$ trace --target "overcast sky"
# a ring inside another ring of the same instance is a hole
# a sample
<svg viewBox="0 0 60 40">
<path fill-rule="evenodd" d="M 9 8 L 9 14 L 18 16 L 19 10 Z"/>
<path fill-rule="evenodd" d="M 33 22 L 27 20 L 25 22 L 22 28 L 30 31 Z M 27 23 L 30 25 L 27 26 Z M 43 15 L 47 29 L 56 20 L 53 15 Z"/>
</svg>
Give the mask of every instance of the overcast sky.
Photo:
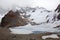
<svg viewBox="0 0 60 40">
<path fill-rule="evenodd" d="M 49 10 L 54 10 L 60 2 L 60 0 L 0 0 L 0 7 L 4 8 L 5 9 L 9 9 L 7 8 L 11 9 L 13 5 L 23 6 L 24 7 L 28 6 L 33 7 L 39 6 L 40 7 L 44 7 Z"/>
</svg>

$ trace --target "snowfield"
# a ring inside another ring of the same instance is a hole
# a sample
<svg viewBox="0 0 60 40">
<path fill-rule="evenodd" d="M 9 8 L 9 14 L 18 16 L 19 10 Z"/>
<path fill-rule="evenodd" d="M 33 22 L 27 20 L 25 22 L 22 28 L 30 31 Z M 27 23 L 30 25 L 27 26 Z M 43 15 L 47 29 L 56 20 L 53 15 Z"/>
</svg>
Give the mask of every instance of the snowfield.
<svg viewBox="0 0 60 40">
<path fill-rule="evenodd" d="M 44 8 L 37 8 L 33 11 L 35 12 L 31 12 L 34 10 L 31 9 L 27 11 L 26 12 L 28 16 L 30 13 L 31 17 L 30 15 L 29 19 L 34 19 L 30 22 L 34 22 L 40 25 L 31 25 L 29 22 L 27 25 L 23 26 L 16 27 L 12 28 L 8 28 L 10 29 L 12 34 L 32 34 L 33 33 L 34 34 L 44 32 L 60 32 L 59 27 L 58 29 L 53 27 L 57 27 L 55 26 L 60 25 L 60 21 L 59 20 L 58 22 L 56 17 L 59 13 L 53 11 L 49 11 Z M 2 15 L 0 15 L 0 23 L 1 21 Z M 55 17 L 55 18 L 54 19 L 54 17 Z M 45 39 L 45 38 L 44 37 L 44 39 Z"/>
</svg>

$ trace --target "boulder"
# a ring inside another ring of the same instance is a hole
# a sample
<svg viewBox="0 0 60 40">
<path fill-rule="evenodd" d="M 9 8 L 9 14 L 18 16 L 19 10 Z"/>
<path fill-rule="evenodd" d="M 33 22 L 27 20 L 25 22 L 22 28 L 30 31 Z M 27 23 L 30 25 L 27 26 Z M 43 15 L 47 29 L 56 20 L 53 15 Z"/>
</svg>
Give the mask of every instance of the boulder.
<svg viewBox="0 0 60 40">
<path fill-rule="evenodd" d="M 2 18 L 1 23 L 1 27 L 8 27 L 6 28 L 12 27 L 23 26 L 27 24 L 27 22 L 23 19 L 18 11 L 14 12 L 11 10 Z"/>
</svg>

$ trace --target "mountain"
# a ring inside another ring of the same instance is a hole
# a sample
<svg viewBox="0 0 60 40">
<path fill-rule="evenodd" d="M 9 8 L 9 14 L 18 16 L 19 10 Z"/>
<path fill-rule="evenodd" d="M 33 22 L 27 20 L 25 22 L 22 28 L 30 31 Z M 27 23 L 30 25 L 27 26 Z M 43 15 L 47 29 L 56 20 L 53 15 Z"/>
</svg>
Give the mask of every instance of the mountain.
<svg viewBox="0 0 60 40">
<path fill-rule="evenodd" d="M 14 11 L 18 10 L 18 11 L 22 16 L 23 14 L 22 18 L 27 18 L 29 20 L 27 25 L 18 27 L 10 28 L 8 29 L 10 29 L 12 34 L 29 34 L 33 33 L 34 34 L 44 32 L 60 32 L 59 28 L 58 27 L 57 29 L 53 27 L 57 27 L 55 26 L 60 25 L 60 20 L 57 19 L 57 17 L 59 14 L 59 13 L 52 11 L 50 11 L 43 7 L 34 7 L 36 8 L 28 7 L 15 7 L 11 9 Z"/>
<path fill-rule="evenodd" d="M 41 32 L 57 32 L 57 33 L 60 32 L 60 30 L 58 30 L 60 28 L 57 29 L 53 27 L 56 27 L 57 25 L 60 25 L 60 20 L 59 21 L 57 21 L 58 20 L 57 17 L 59 13 L 53 11 L 50 11 L 44 8 L 44 7 L 40 7 L 40 8 L 39 7 L 31 8 L 31 7 L 20 7 L 20 8 L 18 8 L 17 10 L 23 15 L 26 15 L 26 16 L 31 15 L 29 17 L 27 17 L 29 21 L 28 24 L 24 26 L 16 27 L 15 28 L 8 28 L 13 32 L 11 32 L 12 34 L 30 34 L 33 33 L 33 34 L 36 34 L 36 33 L 41 33 Z M 32 18 L 33 20 L 31 20 Z M 18 10 L 19 9 L 19 10 Z"/>
</svg>

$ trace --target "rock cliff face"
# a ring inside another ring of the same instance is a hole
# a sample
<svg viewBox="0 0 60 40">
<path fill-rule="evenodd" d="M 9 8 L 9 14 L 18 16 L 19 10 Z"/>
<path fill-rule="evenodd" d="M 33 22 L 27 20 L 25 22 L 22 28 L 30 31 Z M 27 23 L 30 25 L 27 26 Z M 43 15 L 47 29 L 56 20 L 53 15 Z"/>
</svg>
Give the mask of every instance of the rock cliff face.
<svg viewBox="0 0 60 40">
<path fill-rule="evenodd" d="M 57 17 L 58 20 L 60 20 L 60 12 L 59 14 L 60 10 L 60 3 L 55 10 L 55 13 L 57 11 L 59 13 Z"/>
<path fill-rule="evenodd" d="M 55 10 L 56 12 L 57 10 L 59 14 L 60 10 L 60 3 Z"/>
<path fill-rule="evenodd" d="M 1 25 L 1 27 L 11 27 L 22 26 L 27 24 L 25 20 L 23 19 L 22 18 L 19 13 L 18 11 L 14 12 L 11 10 L 2 18 Z"/>
<path fill-rule="evenodd" d="M 60 13 L 57 17 L 58 20 L 60 20 Z"/>
</svg>

